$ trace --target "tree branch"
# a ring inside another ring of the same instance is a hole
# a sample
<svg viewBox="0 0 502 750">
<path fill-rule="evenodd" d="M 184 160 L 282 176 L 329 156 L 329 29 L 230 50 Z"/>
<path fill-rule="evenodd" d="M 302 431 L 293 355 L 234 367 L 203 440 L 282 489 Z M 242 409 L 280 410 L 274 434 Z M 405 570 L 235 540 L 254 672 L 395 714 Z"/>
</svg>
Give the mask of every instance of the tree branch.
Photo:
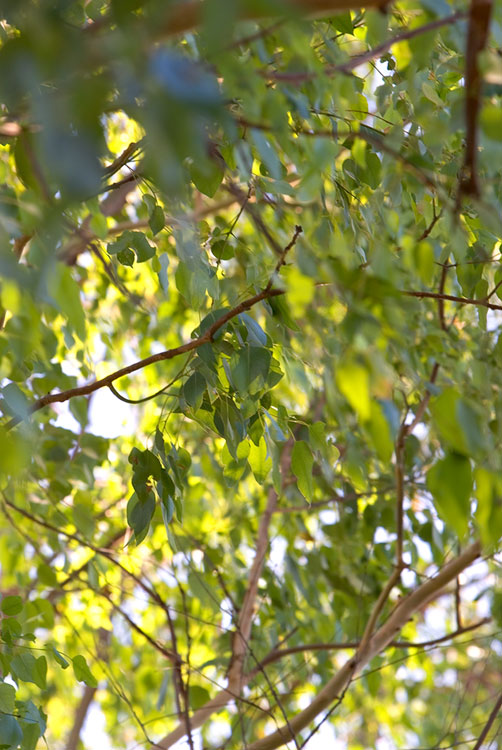
<svg viewBox="0 0 502 750">
<path fill-rule="evenodd" d="M 61 392 L 44 396 L 35 401 L 28 410 L 28 414 L 32 414 L 50 404 L 64 402 L 76 396 L 88 395 L 104 387 L 108 387 L 117 379 L 157 362 L 168 360 L 199 348 L 205 344 L 212 342 L 214 336 L 225 324 L 238 315 L 250 309 L 259 302 L 268 298 L 283 294 L 284 290 L 272 288 L 273 276 L 265 288 L 260 292 L 245 300 L 224 314 L 211 325 L 203 335 L 175 348 L 158 353 L 120 369 L 99 380 Z M 285 255 L 295 244 L 302 229 L 297 224 L 292 240 L 281 252 L 280 258 L 275 268 L 274 274 L 277 274 L 284 262 Z M 10 430 L 22 421 L 21 417 L 15 416 L 7 424 L 5 429 Z"/>
<path fill-rule="evenodd" d="M 268 654 L 261 662 L 261 666 L 266 666 L 290 655 L 312 651 L 327 651 L 354 650 L 360 648 L 361 641 L 351 641 L 353 642 L 303 644 L 286 648 L 278 648 Z M 404 641 L 391 641 L 387 646 L 396 648 L 409 649 L 415 648 L 419 649 L 432 647 L 453 639 L 478 628 L 490 622 L 492 618 L 486 617 L 468 626 L 459 628 L 452 632 L 438 638 L 420 642 Z M 256 667 L 251 674 L 254 676 L 258 671 Z"/>
<path fill-rule="evenodd" d="M 474 750 L 480 750 L 487 735 L 490 729 L 502 706 L 502 692 L 498 698 L 482 731 L 473 749 Z"/>
<path fill-rule="evenodd" d="M 50 393 L 38 399 L 32 403 L 28 410 L 28 414 L 32 414 L 50 404 L 66 402 L 72 398 L 79 396 L 88 395 L 112 383 L 116 380 L 124 376 L 140 370 L 149 365 L 174 358 L 199 348 L 205 344 L 210 343 L 218 330 L 236 316 L 248 310 L 261 301 L 268 298 L 284 294 L 284 290 L 270 288 L 262 291 L 245 300 L 223 315 L 211 325 L 203 335 L 172 349 L 157 353 L 118 370 L 98 380 L 92 381 L 88 384 L 56 393 Z M 10 430 L 22 421 L 21 417 L 15 416 L 6 424 L 6 430 Z"/>
<path fill-rule="evenodd" d="M 502 310 L 502 305 L 490 304 L 486 298 L 480 299 L 474 299 L 468 298 L 445 294 L 423 291 L 418 291 L 404 290 L 401 292 L 405 295 L 420 298 L 426 298 L 437 299 L 455 302 L 462 304 L 467 304 L 471 305 L 482 306 L 492 310 Z"/>
<path fill-rule="evenodd" d="M 329 75 L 339 72 L 348 73 L 363 64 L 383 55 L 396 44 L 454 23 L 467 17 L 467 13 L 459 11 L 450 15 L 402 32 L 359 55 L 355 55 L 343 63 L 326 65 L 323 70 L 324 74 Z M 287 81 L 297 84 L 311 80 L 318 76 L 318 73 L 308 72 L 286 73 L 264 73 L 264 77 L 268 79 Z"/>
<path fill-rule="evenodd" d="M 94 698 L 97 688 L 86 685 L 83 691 L 82 696 L 76 710 L 72 729 L 68 738 L 65 748 L 65 750 L 77 750 L 79 744 L 80 734 L 89 709 Z"/>
<path fill-rule="evenodd" d="M 466 55 L 465 85 L 466 93 L 465 103 L 466 135 L 465 156 L 460 179 L 457 204 L 464 195 L 478 197 L 479 189 L 477 169 L 478 135 L 478 117 L 481 103 L 482 75 L 479 65 L 479 57 L 487 44 L 492 8 L 492 0 L 471 0 L 469 15 L 469 22 Z"/>
<path fill-rule="evenodd" d="M 284 726 L 270 735 L 250 745 L 247 750 L 272 750 L 285 744 L 292 739 L 295 734 L 307 726 L 322 711 L 346 689 L 354 674 L 359 673 L 372 658 L 390 645 L 403 648 L 422 647 L 439 643 L 461 633 L 456 632 L 432 641 L 417 644 L 395 641 L 393 636 L 401 630 L 413 615 L 441 593 L 444 588 L 479 557 L 481 550 L 480 544 L 476 541 L 460 555 L 446 564 L 435 577 L 429 579 L 400 601 L 388 619 L 370 639 L 357 661 L 353 658 L 347 662 L 319 693 L 309 706 L 294 717 Z M 209 701 L 192 715 L 192 728 L 198 728 L 213 714 L 223 709 L 229 702 L 238 696 L 224 687 Z M 166 750 L 184 736 L 179 727 L 152 747 Z M 257 668 L 243 677 L 246 682 L 257 674 Z M 480 626 L 484 620 L 466 628 L 464 632 Z M 351 646 L 360 648 L 360 642 Z"/>
<path fill-rule="evenodd" d="M 370 639 L 365 649 L 360 651 L 357 660 L 351 659 L 335 674 L 307 707 L 291 719 L 288 726 L 284 726 L 266 737 L 249 745 L 248 750 L 274 750 L 291 740 L 291 730 L 297 733 L 306 727 L 341 694 L 355 674 L 360 672 L 373 657 L 385 649 L 416 611 L 422 608 L 438 595 L 457 575 L 471 565 L 479 557 L 481 550 L 479 542 L 475 542 L 462 553 L 444 566 L 437 575 L 422 584 L 400 602 L 387 620 Z"/>
<path fill-rule="evenodd" d="M 258 590 L 258 583 L 264 564 L 269 541 L 268 531 L 272 517 L 276 508 L 278 497 L 275 490 L 272 486 L 268 492 L 266 507 L 261 517 L 257 536 L 254 560 L 249 575 L 247 588 L 239 614 L 238 621 L 233 640 L 231 663 L 228 672 L 228 688 L 234 692 L 240 692 L 242 688 L 242 679 L 245 656 L 251 631 L 253 611 Z"/>
<path fill-rule="evenodd" d="M 204 12 L 204 4 L 198 0 L 189 0 L 188 2 L 169 5 L 164 15 L 160 17 L 153 35 L 155 40 L 160 40 L 191 31 L 200 26 Z M 388 0 L 337 0 L 289 0 L 292 12 L 297 14 L 311 16 L 330 16 L 345 10 L 365 8 L 379 8 L 384 9 L 388 3 Z M 266 3 L 256 5 L 250 4 L 240 8 L 240 20 L 251 20 L 258 21 L 278 15 L 273 3 L 269 9 Z M 86 27 L 86 34 L 94 34 L 107 26 L 110 21 L 107 17 Z"/>
</svg>

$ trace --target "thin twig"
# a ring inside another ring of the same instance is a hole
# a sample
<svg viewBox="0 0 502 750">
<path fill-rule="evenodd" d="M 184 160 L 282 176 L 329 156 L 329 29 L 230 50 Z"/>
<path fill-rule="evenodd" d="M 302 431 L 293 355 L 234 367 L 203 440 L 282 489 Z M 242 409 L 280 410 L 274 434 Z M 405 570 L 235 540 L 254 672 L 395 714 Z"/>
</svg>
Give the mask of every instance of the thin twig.
<svg viewBox="0 0 502 750">
<path fill-rule="evenodd" d="M 361 645 L 361 641 L 353 641 L 351 642 L 302 644 L 297 646 L 276 649 L 268 654 L 261 662 L 262 666 L 266 666 L 288 656 L 299 653 L 304 653 L 310 651 L 333 651 L 358 649 Z M 492 618 L 486 617 L 471 625 L 458 628 L 454 631 L 445 635 L 431 640 L 414 642 L 410 641 L 402 641 L 396 640 L 389 643 L 389 647 L 405 649 L 410 649 L 415 648 L 419 649 L 432 647 L 453 639 L 478 628 L 490 622 Z M 251 673 L 253 677 L 256 673 L 256 668 Z"/>
<path fill-rule="evenodd" d="M 424 291 L 402 290 L 402 294 L 409 296 L 420 298 L 440 299 L 459 303 L 465 305 L 469 305 L 482 306 L 492 310 L 502 310 L 502 305 L 493 304 L 488 302 L 486 298 L 480 299 L 475 299 L 451 295 Z"/>
<path fill-rule="evenodd" d="M 441 274 L 438 293 L 438 311 L 440 326 L 443 331 L 447 331 L 448 327 L 446 323 L 444 309 L 444 301 L 443 297 L 447 274 L 448 272 L 448 268 L 445 264 L 441 270 Z"/>
</svg>

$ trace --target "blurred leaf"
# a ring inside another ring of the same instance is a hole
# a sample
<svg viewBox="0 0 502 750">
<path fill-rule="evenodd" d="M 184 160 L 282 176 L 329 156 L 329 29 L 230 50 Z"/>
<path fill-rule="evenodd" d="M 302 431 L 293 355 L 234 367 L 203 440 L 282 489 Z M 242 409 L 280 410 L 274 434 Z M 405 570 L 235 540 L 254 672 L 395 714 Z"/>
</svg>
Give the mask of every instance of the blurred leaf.
<svg viewBox="0 0 502 750">
<path fill-rule="evenodd" d="M 436 462 L 427 473 L 427 484 L 434 497 L 436 506 L 443 520 L 454 528 L 459 537 L 463 538 L 467 531 L 470 517 L 470 503 L 473 481 L 470 461 L 465 457 L 455 453 L 448 453 L 444 458 Z"/>
<path fill-rule="evenodd" d="M 296 441 L 292 449 L 291 466 L 292 470 L 298 481 L 298 487 L 309 503 L 313 497 L 313 479 L 312 475 L 313 461 L 312 453 L 308 444 L 304 441 Z"/>
</svg>

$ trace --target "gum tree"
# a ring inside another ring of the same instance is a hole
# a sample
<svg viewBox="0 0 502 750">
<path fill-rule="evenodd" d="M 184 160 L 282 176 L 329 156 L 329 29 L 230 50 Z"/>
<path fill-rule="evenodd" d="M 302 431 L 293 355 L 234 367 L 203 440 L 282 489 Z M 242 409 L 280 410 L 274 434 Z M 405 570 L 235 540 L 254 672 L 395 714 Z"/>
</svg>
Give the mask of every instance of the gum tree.
<svg viewBox="0 0 502 750">
<path fill-rule="evenodd" d="M 502 82 L 502 11 L 489 0 L 456 3 L 409 0 L 394 3 L 315 0 L 168 2 L 164 0 L 42 0 L 30 4 L 6 0 L 1 8 L 0 221 L 1 512 L 0 748 L 101 746 L 106 740 L 92 730 L 99 717 L 114 748 L 225 747 L 252 750 L 326 745 L 355 748 L 485 746 L 500 733 L 499 540 L 502 533 L 502 378 L 500 373 Z"/>
</svg>

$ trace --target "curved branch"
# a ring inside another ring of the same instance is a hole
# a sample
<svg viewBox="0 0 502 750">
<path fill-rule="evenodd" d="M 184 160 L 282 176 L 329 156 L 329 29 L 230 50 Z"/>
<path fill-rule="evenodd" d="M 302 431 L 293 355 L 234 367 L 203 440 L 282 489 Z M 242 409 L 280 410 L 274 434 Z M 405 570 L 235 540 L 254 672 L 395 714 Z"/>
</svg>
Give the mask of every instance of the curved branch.
<svg viewBox="0 0 502 750">
<path fill-rule="evenodd" d="M 400 602 L 388 619 L 371 638 L 364 650 L 359 650 L 357 658 L 349 660 L 325 686 L 308 706 L 291 719 L 288 726 L 283 726 L 268 736 L 249 745 L 248 750 L 273 750 L 287 743 L 291 738 L 291 727 L 296 734 L 306 727 L 342 693 L 355 675 L 360 672 L 373 657 L 385 649 L 415 612 L 426 605 L 440 593 L 442 589 L 475 561 L 480 554 L 481 548 L 479 542 L 475 542 L 462 553 L 444 566 L 435 577 L 426 581 Z"/>
<path fill-rule="evenodd" d="M 354 675 L 361 672 L 364 667 L 372 658 L 394 642 L 394 637 L 415 613 L 442 593 L 443 589 L 482 554 L 480 542 L 475 542 L 459 555 L 444 566 L 436 575 L 419 586 L 400 602 L 387 620 L 372 636 L 364 649 L 359 648 L 357 659 L 352 658 L 340 669 L 318 694 L 307 708 L 297 714 L 289 722 L 268 736 L 249 745 L 247 750 L 274 750 L 290 741 L 294 735 L 303 729 L 346 690 Z M 207 703 L 192 715 L 192 728 L 198 728 L 213 714 L 222 709 L 238 696 L 224 687 Z M 175 731 L 151 747 L 166 750 L 183 736 Z M 247 681 L 254 675 L 254 671 L 243 678 Z"/>
<path fill-rule="evenodd" d="M 293 236 L 287 246 L 282 250 L 273 274 L 264 289 L 236 306 L 225 313 L 218 319 L 198 338 L 172 349 L 152 355 L 139 361 L 118 370 L 99 380 L 61 392 L 44 396 L 35 401 L 27 411 L 27 415 L 31 414 L 50 404 L 58 402 L 64 402 L 74 397 L 88 395 L 106 386 L 114 390 L 111 384 L 117 379 L 157 362 L 171 359 L 201 347 L 205 344 L 212 342 L 215 334 L 229 321 L 243 312 L 248 310 L 260 301 L 285 293 L 285 290 L 277 289 L 273 287 L 274 276 L 278 274 L 287 254 L 294 246 L 302 230 L 302 226 L 296 225 Z M 24 419 L 20 416 L 15 416 L 6 424 L 6 430 L 10 430 Z"/>
<path fill-rule="evenodd" d="M 261 301 L 268 298 L 284 294 L 284 290 L 273 288 L 267 288 L 254 295 L 227 312 L 212 324 L 202 336 L 172 349 L 157 353 L 111 373 L 103 378 L 92 381 L 88 384 L 56 393 L 50 393 L 34 401 L 28 410 L 28 414 L 32 414 L 50 404 L 65 402 L 75 397 L 88 395 L 102 388 L 107 387 L 117 379 L 142 369 L 151 364 L 172 359 L 181 355 L 197 349 L 213 340 L 214 335 L 228 322 L 239 314 L 248 310 Z M 7 424 L 5 429 L 10 430 L 24 419 L 19 416 L 15 416 Z"/>
</svg>

